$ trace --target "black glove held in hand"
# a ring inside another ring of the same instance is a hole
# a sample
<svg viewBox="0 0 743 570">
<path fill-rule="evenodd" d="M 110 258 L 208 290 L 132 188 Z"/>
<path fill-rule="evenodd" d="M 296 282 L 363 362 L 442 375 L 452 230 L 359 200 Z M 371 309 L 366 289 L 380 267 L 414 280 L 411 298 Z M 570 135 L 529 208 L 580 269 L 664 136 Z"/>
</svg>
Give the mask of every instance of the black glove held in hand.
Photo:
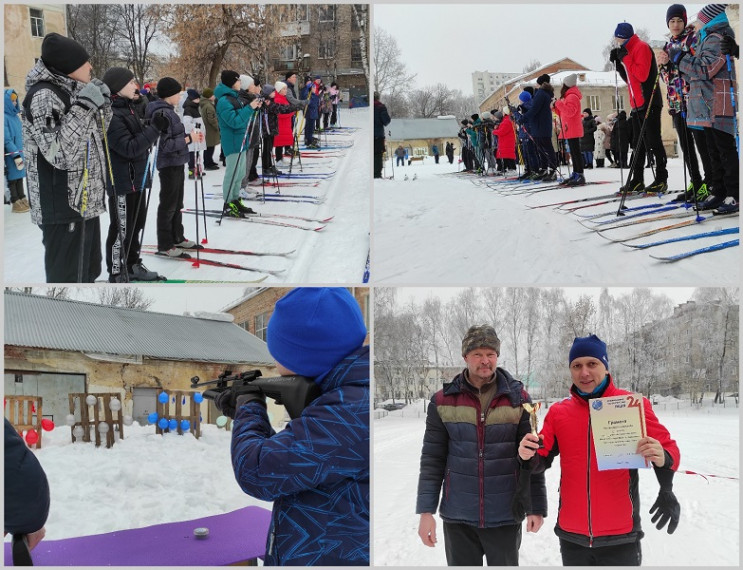
<svg viewBox="0 0 743 570">
<path fill-rule="evenodd" d="M 265 396 L 260 388 L 256 388 L 252 391 L 235 396 L 233 390 L 226 390 L 218 395 L 214 401 L 217 408 L 226 416 L 234 419 L 237 409 L 251 401 L 259 401 L 265 408 Z"/>
<path fill-rule="evenodd" d="M 657 529 L 662 530 L 668 522 L 667 534 L 672 534 L 677 528 L 680 516 L 680 506 L 673 492 L 669 490 L 665 490 L 661 489 L 657 498 L 650 510 L 650 514 L 655 513 L 651 519 L 651 523 L 656 524 Z"/>
<path fill-rule="evenodd" d="M 170 125 L 170 122 L 168 118 L 164 113 L 160 112 L 153 115 L 150 121 L 159 131 L 163 132 L 167 132 Z"/>
<path fill-rule="evenodd" d="M 527 513 L 531 511 L 532 506 L 531 499 L 531 467 L 530 462 L 522 462 L 520 470 L 516 489 L 511 506 L 512 514 L 517 523 L 523 521 Z"/>
<path fill-rule="evenodd" d="M 725 35 L 721 41 L 721 53 L 724 55 L 730 55 L 736 58 L 740 57 L 739 56 L 739 47 L 732 36 Z"/>
<path fill-rule="evenodd" d="M 614 48 L 610 51 L 609 57 L 609 61 L 616 63 L 621 63 L 623 59 L 628 53 L 625 47 L 623 45 L 622 47 Z"/>
</svg>

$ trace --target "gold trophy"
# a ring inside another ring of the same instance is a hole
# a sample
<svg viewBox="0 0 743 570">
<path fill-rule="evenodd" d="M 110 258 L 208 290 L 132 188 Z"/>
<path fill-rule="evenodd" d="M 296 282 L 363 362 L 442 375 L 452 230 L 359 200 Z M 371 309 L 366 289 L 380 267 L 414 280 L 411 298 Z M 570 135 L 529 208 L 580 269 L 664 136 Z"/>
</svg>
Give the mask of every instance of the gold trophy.
<svg viewBox="0 0 743 570">
<path fill-rule="evenodd" d="M 523 403 L 522 406 L 529 414 L 530 423 L 531 427 L 531 433 L 538 438 L 538 422 L 537 413 L 541 406 L 541 403 L 537 402 L 538 403 Z M 545 447 L 540 438 L 538 442 L 540 448 Z"/>
</svg>

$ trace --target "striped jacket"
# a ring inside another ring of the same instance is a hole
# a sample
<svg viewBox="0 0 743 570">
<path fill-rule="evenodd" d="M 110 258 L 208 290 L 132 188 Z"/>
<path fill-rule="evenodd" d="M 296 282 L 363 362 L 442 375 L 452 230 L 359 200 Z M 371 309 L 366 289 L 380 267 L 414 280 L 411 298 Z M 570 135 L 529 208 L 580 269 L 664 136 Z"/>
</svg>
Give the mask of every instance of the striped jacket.
<svg viewBox="0 0 743 570">
<path fill-rule="evenodd" d="M 256 498 L 274 502 L 272 520 L 267 541 L 265 565 L 323 566 L 338 565 L 369 565 L 369 469 L 370 440 L 369 425 L 369 348 L 362 347 L 344 358 L 320 383 L 322 394 L 278 434 L 270 427 L 265 406 L 251 401 L 237 411 L 233 426 L 232 461 L 236 478 L 243 491 Z"/>
<path fill-rule="evenodd" d="M 473 387 L 466 381 L 464 372 L 458 375 L 440 391 L 435 394 L 429 404 L 420 467 L 416 513 L 435 513 L 438 505 L 441 518 L 448 522 L 463 523 L 483 528 L 517 524 L 512 514 L 511 505 L 517 485 L 519 466 L 517 459 L 517 448 L 523 436 L 530 431 L 529 416 L 520 405 L 531 400 L 521 384 L 502 368 L 496 368 L 496 392 L 487 410 L 482 410 L 480 400 Z M 532 510 L 529 514 L 547 515 L 546 493 L 543 473 L 531 477 Z"/>
</svg>

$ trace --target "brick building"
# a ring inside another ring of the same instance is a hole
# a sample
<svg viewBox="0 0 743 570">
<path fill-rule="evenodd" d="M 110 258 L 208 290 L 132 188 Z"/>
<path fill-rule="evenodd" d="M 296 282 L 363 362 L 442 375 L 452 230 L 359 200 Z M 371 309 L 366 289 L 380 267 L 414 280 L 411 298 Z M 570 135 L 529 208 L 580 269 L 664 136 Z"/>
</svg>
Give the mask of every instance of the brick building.
<svg viewBox="0 0 743 570">
<path fill-rule="evenodd" d="M 232 315 L 235 323 L 263 341 L 266 339 L 266 331 L 270 317 L 277 301 L 289 292 L 293 288 L 271 287 L 265 287 L 252 290 L 241 299 L 221 310 Z M 365 287 L 360 288 L 351 287 L 349 289 L 359 304 L 368 331 L 370 324 L 370 315 L 371 309 L 369 288 Z M 367 333 L 365 344 L 369 344 L 369 334 Z"/>
<path fill-rule="evenodd" d="M 278 20 L 278 39 L 269 49 L 269 56 L 275 75 L 281 77 L 286 71 L 296 71 L 301 83 L 304 74 L 320 75 L 328 86 L 333 80 L 338 83 L 344 101 L 349 101 L 352 96 L 368 95 L 368 83 L 365 71 L 370 57 L 368 31 L 368 5 L 355 5 L 367 21 L 366 30 L 359 27 L 351 4 L 300 4 L 285 6 L 269 6 L 269 16 Z"/>
</svg>

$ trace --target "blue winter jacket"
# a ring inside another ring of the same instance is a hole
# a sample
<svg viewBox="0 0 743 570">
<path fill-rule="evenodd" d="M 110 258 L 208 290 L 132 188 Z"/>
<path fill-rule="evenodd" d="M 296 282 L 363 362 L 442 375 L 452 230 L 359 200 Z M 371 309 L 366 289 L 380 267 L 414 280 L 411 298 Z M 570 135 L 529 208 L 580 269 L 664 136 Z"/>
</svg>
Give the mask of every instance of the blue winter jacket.
<svg viewBox="0 0 743 570">
<path fill-rule="evenodd" d="M 531 431 L 528 414 L 521 405 L 531 401 L 522 384 L 502 368 L 497 368 L 495 393 L 488 409 L 483 413 L 479 396 L 461 373 L 434 395 L 429 405 L 421 458 L 416 513 L 435 513 L 438 505 L 440 515 L 443 521 L 467 524 L 481 528 L 487 528 L 516 524 L 511 507 L 517 484 L 520 467 L 517 458 L 518 445 L 525 434 Z M 532 508 L 527 514 L 547 515 L 547 504 L 544 478 L 542 473 L 531 476 L 531 492 Z"/>
<path fill-rule="evenodd" d="M 220 82 L 213 92 L 216 98 L 216 111 L 219 124 L 222 149 L 225 156 L 240 153 L 249 148 L 249 139 L 247 135 L 248 125 L 255 111 L 242 99 L 238 97 L 238 92 Z"/>
<path fill-rule="evenodd" d="M 309 100 L 306 111 L 306 119 L 309 120 L 319 118 L 319 108 L 320 96 L 311 92 L 314 83 L 309 84 L 305 85 L 300 94 L 300 99 L 307 100 L 309 95 Z"/>
<path fill-rule="evenodd" d="M 525 122 L 531 127 L 530 131 L 531 137 L 552 137 L 553 131 L 552 112 L 550 106 L 552 98 L 552 94 L 543 88 L 540 88 L 536 90 L 531 102 L 531 106 L 523 115 Z"/>
<path fill-rule="evenodd" d="M 278 434 L 270 427 L 265 406 L 251 401 L 237 411 L 233 426 L 232 461 L 236 479 L 246 493 L 256 498 L 274 502 L 272 520 L 267 541 L 265 564 L 306 566 L 369 565 L 369 374 L 369 348 L 362 347 L 347 356 L 320 381 L 321 395 Z"/>
<path fill-rule="evenodd" d="M 18 98 L 15 103 L 11 100 L 11 95 L 16 92 L 12 89 L 5 89 L 4 118 L 4 141 L 5 163 L 8 180 L 16 180 L 26 177 L 26 169 L 20 170 L 16 167 L 14 160 L 17 156 L 23 157 L 22 123 L 19 115 L 20 111 L 20 103 Z"/>
</svg>

